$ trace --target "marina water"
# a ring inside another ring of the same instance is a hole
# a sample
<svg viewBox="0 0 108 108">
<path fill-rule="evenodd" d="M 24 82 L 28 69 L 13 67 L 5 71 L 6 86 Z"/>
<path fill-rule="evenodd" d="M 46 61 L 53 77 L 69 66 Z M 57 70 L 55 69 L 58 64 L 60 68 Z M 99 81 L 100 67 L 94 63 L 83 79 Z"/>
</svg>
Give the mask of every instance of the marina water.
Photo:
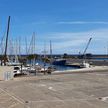
<svg viewBox="0 0 108 108">
<path fill-rule="evenodd" d="M 57 71 L 61 71 L 70 70 L 78 69 L 78 67 L 70 66 L 62 65 L 64 66 L 60 65 L 52 65 L 48 63 L 44 63 L 44 62 L 40 60 L 36 60 L 35 63 L 36 65 L 37 63 L 43 67 L 45 66 L 46 67 L 53 66 Z M 31 61 L 28 61 L 28 64 L 32 64 L 33 62 L 34 61 L 29 62 Z"/>
</svg>

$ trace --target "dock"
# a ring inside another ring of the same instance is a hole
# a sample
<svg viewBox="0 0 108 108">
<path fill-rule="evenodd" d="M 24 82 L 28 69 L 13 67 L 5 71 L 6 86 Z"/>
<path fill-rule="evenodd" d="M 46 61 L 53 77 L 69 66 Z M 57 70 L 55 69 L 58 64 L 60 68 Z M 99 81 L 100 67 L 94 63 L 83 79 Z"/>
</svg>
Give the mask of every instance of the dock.
<svg viewBox="0 0 108 108">
<path fill-rule="evenodd" d="M 25 77 L 27 76 L 22 77 L 18 77 L 13 80 L 7 81 L 0 81 L 0 107 L 3 108 L 108 108 L 108 67 L 100 67 L 102 68 L 95 67 L 95 69 L 92 69 L 92 72 L 83 72 L 84 70 L 77 72 L 73 74 L 71 73 L 67 74 L 61 73 L 63 74 L 47 75 L 31 76 Z M 99 70 L 101 71 L 96 71 Z"/>
</svg>

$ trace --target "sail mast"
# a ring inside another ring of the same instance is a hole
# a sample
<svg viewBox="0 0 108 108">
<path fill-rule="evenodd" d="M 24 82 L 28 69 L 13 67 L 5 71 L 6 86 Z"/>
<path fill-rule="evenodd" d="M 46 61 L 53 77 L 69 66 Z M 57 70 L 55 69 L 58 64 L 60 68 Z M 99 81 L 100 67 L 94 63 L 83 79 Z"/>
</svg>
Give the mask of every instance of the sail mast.
<svg viewBox="0 0 108 108">
<path fill-rule="evenodd" d="M 7 51 L 8 39 L 9 32 L 10 24 L 10 15 L 8 18 L 8 24 L 6 37 L 6 43 L 5 47 L 4 60 L 4 65 L 6 65 L 7 55 Z"/>
<path fill-rule="evenodd" d="M 50 64 L 52 64 L 52 43 L 50 39 Z"/>
</svg>

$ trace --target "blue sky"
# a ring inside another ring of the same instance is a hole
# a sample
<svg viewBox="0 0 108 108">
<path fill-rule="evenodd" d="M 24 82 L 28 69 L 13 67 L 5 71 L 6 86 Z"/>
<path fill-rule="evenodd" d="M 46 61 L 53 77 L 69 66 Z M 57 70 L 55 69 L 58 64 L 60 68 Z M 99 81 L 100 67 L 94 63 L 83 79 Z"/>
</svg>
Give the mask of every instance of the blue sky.
<svg viewBox="0 0 108 108">
<path fill-rule="evenodd" d="M 29 44 L 31 38 L 34 31 L 36 34 L 36 53 L 41 53 L 44 47 L 44 43 L 46 43 L 46 50 L 50 51 L 49 50 L 49 41 L 52 40 L 53 53 L 60 54 L 66 53 L 71 54 L 77 54 L 80 52 L 82 53 L 90 37 L 92 37 L 93 38 L 89 47 L 87 51 L 88 53 L 99 54 L 105 54 L 107 53 L 108 41 L 108 0 L 0 0 L 0 39 L 4 35 L 6 31 L 7 21 L 8 16 L 10 15 L 11 17 L 10 32 L 9 37 L 14 39 L 15 40 L 20 38 L 21 42 L 21 49 L 22 53 L 25 53 L 25 36 L 27 39 Z"/>
</svg>

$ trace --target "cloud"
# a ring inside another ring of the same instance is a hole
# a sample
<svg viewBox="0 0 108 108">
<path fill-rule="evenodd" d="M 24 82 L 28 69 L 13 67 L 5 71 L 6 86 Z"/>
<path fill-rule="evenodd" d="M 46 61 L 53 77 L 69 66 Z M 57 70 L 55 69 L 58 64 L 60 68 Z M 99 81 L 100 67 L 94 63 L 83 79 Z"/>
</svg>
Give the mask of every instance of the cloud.
<svg viewBox="0 0 108 108">
<path fill-rule="evenodd" d="M 100 54 L 105 54 L 106 52 L 106 48 L 105 48 L 108 44 L 108 28 L 104 29 L 99 29 L 82 32 L 57 32 L 49 33 L 38 35 L 37 34 L 36 43 L 36 53 L 40 54 L 40 53 L 42 54 L 43 49 L 44 51 L 44 42 L 46 42 L 46 50 L 48 51 L 48 55 L 49 53 L 50 47 L 49 49 L 50 44 L 49 42 L 51 39 L 52 43 L 52 46 L 53 54 L 65 54 L 63 53 L 72 54 L 78 54 L 80 51 L 82 54 L 86 46 L 89 39 L 90 38 L 92 37 L 92 40 L 90 44 L 88 50 L 87 48 L 87 53 Z M 22 53 L 24 52 L 25 54 L 25 47 L 26 49 L 25 42 L 20 43 L 22 44 L 22 51 L 23 49 Z M 28 45 L 29 45 L 29 41 L 28 41 Z M 27 40 L 31 40 L 32 39 L 29 39 Z"/>
<path fill-rule="evenodd" d="M 56 23 L 60 24 L 108 24 L 108 22 L 106 21 L 72 21 L 68 22 L 67 20 L 67 22 L 63 21 L 59 22 Z"/>
<path fill-rule="evenodd" d="M 71 32 L 63 32 L 53 33 L 47 34 L 48 38 L 47 36 L 48 39 L 57 40 L 66 40 L 64 41 L 68 40 L 72 40 L 81 39 L 84 39 L 82 40 L 87 39 L 91 37 L 95 39 L 100 39 L 105 40 L 103 39 L 108 39 L 108 28 L 104 29 L 99 29 L 93 30 L 82 32 L 73 32 L 75 33 Z"/>
<path fill-rule="evenodd" d="M 90 37 L 91 38 L 92 36 L 92 40 L 88 49 L 87 52 L 94 53 L 105 53 L 105 48 L 104 48 L 106 45 L 108 41 L 108 29 L 95 29 L 97 30 L 92 30 L 84 32 L 78 32 L 74 33 L 70 32 L 54 33 L 51 33 L 47 34 L 47 35 L 46 39 L 48 40 L 52 40 L 53 48 L 53 52 L 58 53 L 69 53 L 73 54 L 71 53 L 77 53 L 77 55 L 79 51 L 83 52 L 85 47 L 86 47 L 87 43 Z"/>
</svg>

